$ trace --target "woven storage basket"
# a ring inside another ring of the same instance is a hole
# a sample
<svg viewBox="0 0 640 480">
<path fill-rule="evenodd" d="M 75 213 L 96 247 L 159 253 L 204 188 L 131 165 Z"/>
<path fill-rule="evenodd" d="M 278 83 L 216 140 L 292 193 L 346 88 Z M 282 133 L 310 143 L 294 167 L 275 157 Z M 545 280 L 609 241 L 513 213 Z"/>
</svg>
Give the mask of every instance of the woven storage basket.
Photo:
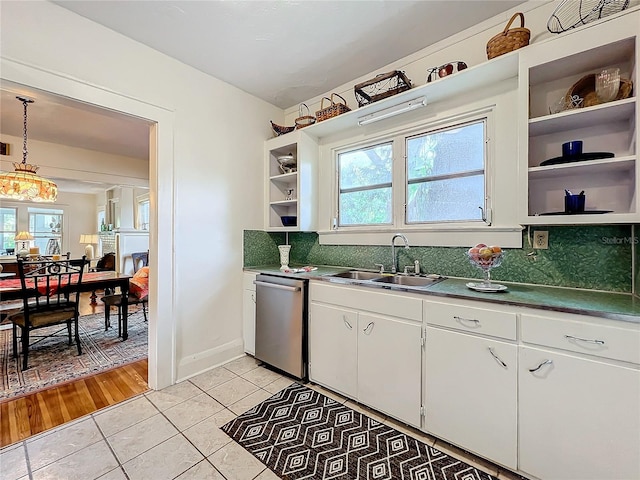
<svg viewBox="0 0 640 480">
<path fill-rule="evenodd" d="M 598 98 L 595 91 L 595 80 L 596 74 L 587 74 L 580 79 L 566 92 L 564 99 L 565 104 L 568 109 L 593 106 L 602 103 Z M 629 79 L 620 78 L 620 85 L 618 93 L 615 100 L 622 100 L 630 97 L 633 89 L 633 84 Z M 577 105 L 571 100 L 576 94 L 582 101 Z"/>
<path fill-rule="evenodd" d="M 279 136 L 290 132 L 295 130 L 296 126 L 287 127 L 289 126 L 283 126 L 276 124 L 272 121 L 270 121 L 272 128 L 273 131 L 276 136 Z"/>
<path fill-rule="evenodd" d="M 316 117 L 309 115 L 309 109 L 307 105 L 302 102 L 299 107 L 299 117 L 295 119 L 296 129 L 300 129 L 313 124 L 316 122 Z M 303 108 L 303 106 L 306 110 L 306 115 L 303 114 L 305 111 Z"/>
<path fill-rule="evenodd" d="M 323 97 L 321 103 L 320 110 L 316 111 L 316 115 L 317 123 L 334 117 L 350 111 L 351 110 L 348 106 L 346 101 L 343 97 L 336 93 L 332 93 L 331 98 Z M 336 102 L 334 100 L 334 96 L 339 97 L 342 101 L 342 103 Z M 327 107 L 324 107 L 324 100 L 328 100 L 331 105 Z"/>
<path fill-rule="evenodd" d="M 361 83 L 354 86 L 354 91 L 355 97 L 358 103 L 359 107 L 381 100 L 405 91 L 411 89 L 411 81 L 407 77 L 403 71 L 395 71 L 377 75 L 374 78 Z"/>
<path fill-rule="evenodd" d="M 529 44 L 530 36 L 530 30 L 524 27 L 525 22 L 523 13 L 517 12 L 511 18 L 503 31 L 490 39 L 487 44 L 486 48 L 488 59 L 491 59 L 509 52 L 516 50 Z M 520 17 L 521 23 L 521 27 L 509 28 L 513 22 L 517 17 Z"/>
</svg>

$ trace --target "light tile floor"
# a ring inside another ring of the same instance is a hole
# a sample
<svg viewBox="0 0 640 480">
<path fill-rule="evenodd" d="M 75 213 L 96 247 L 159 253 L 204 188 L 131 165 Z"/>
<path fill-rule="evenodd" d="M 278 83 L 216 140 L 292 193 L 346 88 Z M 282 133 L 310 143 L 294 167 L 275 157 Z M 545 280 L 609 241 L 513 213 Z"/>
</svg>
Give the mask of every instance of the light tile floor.
<svg viewBox="0 0 640 480">
<path fill-rule="evenodd" d="M 171 480 L 270 480 L 279 478 L 260 462 L 227 436 L 219 427 L 292 383 L 290 379 L 263 367 L 251 357 L 247 356 L 160 391 L 149 392 L 0 450 L 0 479 L 5 480 L 69 480 L 74 479 L 127 480 Z M 405 426 L 321 387 L 309 384 L 307 385 L 353 408 L 383 421 L 398 429 L 442 450 L 502 479 L 518 479 L 522 478 L 425 434 Z"/>
</svg>

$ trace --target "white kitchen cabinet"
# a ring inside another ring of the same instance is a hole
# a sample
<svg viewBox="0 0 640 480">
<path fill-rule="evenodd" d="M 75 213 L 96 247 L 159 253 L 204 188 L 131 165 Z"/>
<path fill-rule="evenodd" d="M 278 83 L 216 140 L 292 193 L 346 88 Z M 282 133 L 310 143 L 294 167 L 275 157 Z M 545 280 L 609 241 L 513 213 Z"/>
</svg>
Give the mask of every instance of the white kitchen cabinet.
<svg viewBox="0 0 640 480">
<path fill-rule="evenodd" d="M 243 333 L 244 351 L 252 355 L 255 355 L 255 313 L 256 289 L 253 282 L 256 277 L 256 273 L 246 272 L 243 275 L 243 300 L 242 319 Z"/>
<path fill-rule="evenodd" d="M 517 345 L 511 342 L 486 336 L 481 334 L 504 334 L 508 339 L 516 328 L 516 317 L 513 313 L 438 302 L 425 302 L 426 337 L 425 358 L 425 408 L 426 412 L 425 429 L 429 433 L 512 469 L 517 469 Z"/>
<path fill-rule="evenodd" d="M 343 394 L 377 410 L 419 428 L 421 420 L 422 304 L 420 299 L 365 288 L 330 285 L 318 282 L 311 282 L 310 292 L 309 341 L 309 370 L 310 380 Z"/>
<path fill-rule="evenodd" d="M 265 175 L 266 179 L 265 196 L 265 231 L 317 231 L 317 180 L 318 146 L 315 140 L 300 130 L 265 141 Z M 292 154 L 296 161 L 295 172 L 283 172 L 276 158 Z M 281 216 L 297 216 L 297 226 L 283 226 Z"/>
<path fill-rule="evenodd" d="M 640 373 L 637 367 L 617 365 L 544 349 L 522 346 L 520 350 L 519 409 L 519 430 L 520 470 L 541 479 L 624 480 L 640 478 Z"/>
<path fill-rule="evenodd" d="M 608 67 L 619 67 L 621 77 L 636 83 L 639 59 L 638 34 L 640 23 L 640 13 L 635 13 L 616 20 L 615 29 L 607 23 L 566 33 L 555 39 L 530 46 L 520 52 L 519 79 L 519 105 L 523 106 L 520 118 L 520 191 L 524 193 L 519 209 L 519 217 L 522 224 L 634 223 L 640 221 L 640 198 L 637 194 L 640 177 L 637 156 L 638 123 L 640 119 L 635 88 L 630 98 L 555 112 L 559 101 L 579 79 L 588 74 L 596 74 Z M 606 152 L 614 154 L 614 158 L 603 158 L 540 166 L 544 160 L 562 156 L 562 144 L 574 140 L 583 140 L 583 153 Z M 565 188 L 576 194 L 584 190 L 586 198 L 585 211 L 612 213 L 590 214 L 564 214 Z"/>
<path fill-rule="evenodd" d="M 520 470 L 540 478 L 593 479 L 640 479 L 640 356 L 637 349 L 640 342 L 640 325 L 580 315 L 562 314 L 542 314 L 536 311 L 527 311 L 521 315 L 521 342 L 519 357 L 519 426 Z"/>
<path fill-rule="evenodd" d="M 309 340 L 308 344 L 309 354 L 309 377 L 311 381 L 327 386 L 339 393 L 352 398 L 357 398 L 357 365 L 357 341 L 358 323 L 357 312 L 320 304 L 311 303 L 309 315 Z"/>
<path fill-rule="evenodd" d="M 357 397 L 360 402 L 371 406 L 396 418 L 401 419 L 414 426 L 419 427 L 421 423 L 420 407 L 421 387 L 421 326 L 413 322 L 370 314 L 358 313 L 358 384 Z"/>
</svg>

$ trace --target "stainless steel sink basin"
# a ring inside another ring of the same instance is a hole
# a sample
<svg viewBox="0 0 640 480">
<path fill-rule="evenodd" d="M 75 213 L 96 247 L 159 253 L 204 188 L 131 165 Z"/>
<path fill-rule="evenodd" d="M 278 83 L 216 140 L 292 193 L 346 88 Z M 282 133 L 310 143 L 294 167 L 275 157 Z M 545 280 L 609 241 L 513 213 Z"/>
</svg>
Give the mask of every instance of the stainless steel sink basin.
<svg viewBox="0 0 640 480">
<path fill-rule="evenodd" d="M 330 277 L 344 278 L 348 279 L 359 280 L 365 280 L 380 279 L 381 275 L 377 272 L 373 272 L 354 270 L 350 270 L 352 271 L 348 271 L 336 274 L 330 275 Z"/>
<path fill-rule="evenodd" d="M 374 282 L 379 283 L 385 283 L 397 285 L 410 286 L 428 286 L 438 282 L 442 280 L 442 278 L 436 277 L 435 278 L 427 277 L 407 276 L 398 275 L 394 276 L 390 276 L 373 279 Z"/>
</svg>

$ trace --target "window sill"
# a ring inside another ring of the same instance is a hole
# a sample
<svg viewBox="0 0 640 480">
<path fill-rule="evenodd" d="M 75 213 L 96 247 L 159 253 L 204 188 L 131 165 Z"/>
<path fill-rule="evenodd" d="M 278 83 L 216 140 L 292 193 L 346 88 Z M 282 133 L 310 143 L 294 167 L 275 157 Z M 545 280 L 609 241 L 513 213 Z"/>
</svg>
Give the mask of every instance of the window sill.
<svg viewBox="0 0 640 480">
<path fill-rule="evenodd" d="M 469 247 L 481 242 L 490 245 L 499 245 L 505 248 L 522 248 L 522 229 L 521 225 L 500 227 L 492 226 L 460 226 L 456 225 L 448 226 L 440 225 L 432 228 L 408 229 L 385 228 L 361 230 L 326 230 L 318 231 L 320 245 L 388 245 L 394 233 L 402 233 L 406 235 L 411 246 L 465 247 Z"/>
</svg>

